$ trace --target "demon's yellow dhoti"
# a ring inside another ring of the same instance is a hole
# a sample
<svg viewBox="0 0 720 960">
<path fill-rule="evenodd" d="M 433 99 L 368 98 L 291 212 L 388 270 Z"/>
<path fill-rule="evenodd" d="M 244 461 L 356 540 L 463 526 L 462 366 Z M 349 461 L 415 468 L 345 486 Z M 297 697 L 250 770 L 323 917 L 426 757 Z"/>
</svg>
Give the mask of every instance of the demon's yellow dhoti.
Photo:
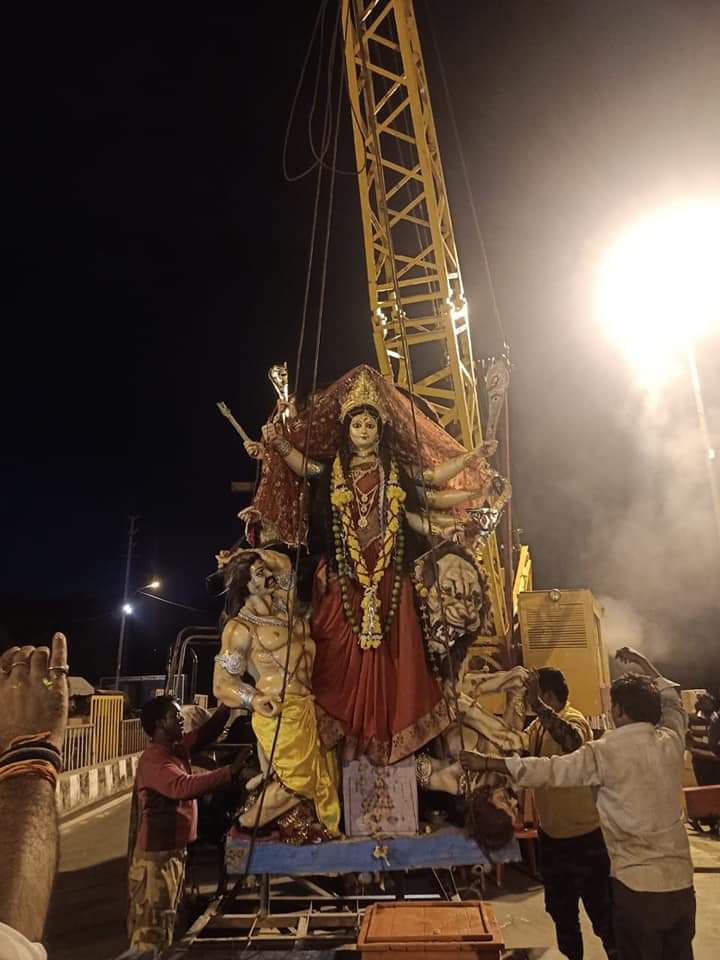
<svg viewBox="0 0 720 960">
<path fill-rule="evenodd" d="M 279 723 L 279 730 L 273 758 L 273 769 L 282 785 L 291 791 L 314 802 L 319 821 L 332 833 L 339 833 L 340 805 L 338 791 L 339 774 L 337 760 L 333 751 L 324 751 L 318 738 L 314 699 L 311 695 L 302 696 L 288 693 L 285 698 L 280 715 L 268 719 L 255 712 L 252 716 L 252 725 L 259 744 L 268 759 L 271 755 L 276 728 Z"/>
</svg>

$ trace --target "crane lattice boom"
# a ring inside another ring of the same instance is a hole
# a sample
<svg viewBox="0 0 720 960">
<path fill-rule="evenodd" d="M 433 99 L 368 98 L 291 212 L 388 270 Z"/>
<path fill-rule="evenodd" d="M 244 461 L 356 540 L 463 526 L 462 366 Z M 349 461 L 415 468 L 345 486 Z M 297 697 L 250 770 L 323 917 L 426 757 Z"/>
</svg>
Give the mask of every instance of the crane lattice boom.
<svg viewBox="0 0 720 960">
<path fill-rule="evenodd" d="M 373 336 L 381 372 L 399 386 L 406 386 L 411 375 L 415 391 L 434 408 L 443 426 L 470 449 L 482 440 L 468 313 L 420 44 L 411 0 L 343 0 L 342 19 L 364 232 Z"/>
</svg>

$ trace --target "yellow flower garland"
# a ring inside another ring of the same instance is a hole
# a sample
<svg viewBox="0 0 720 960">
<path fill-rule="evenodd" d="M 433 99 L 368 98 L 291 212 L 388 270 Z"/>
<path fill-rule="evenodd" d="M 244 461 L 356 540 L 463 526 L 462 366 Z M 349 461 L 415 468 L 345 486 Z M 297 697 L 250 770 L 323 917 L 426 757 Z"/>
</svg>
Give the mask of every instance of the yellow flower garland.
<svg viewBox="0 0 720 960">
<path fill-rule="evenodd" d="M 358 642 L 362 649 L 378 648 L 381 644 L 383 636 L 380 599 L 377 590 L 393 555 L 402 520 L 403 506 L 406 495 L 399 483 L 399 472 L 396 462 L 392 460 L 386 492 L 387 507 L 384 538 L 373 571 L 369 571 L 361 548 L 351 508 L 354 496 L 346 482 L 339 454 L 335 458 L 332 469 L 331 502 L 340 524 L 349 556 L 358 582 L 363 588 L 363 597 L 361 603 L 363 614 L 362 624 L 358 634 Z"/>
</svg>

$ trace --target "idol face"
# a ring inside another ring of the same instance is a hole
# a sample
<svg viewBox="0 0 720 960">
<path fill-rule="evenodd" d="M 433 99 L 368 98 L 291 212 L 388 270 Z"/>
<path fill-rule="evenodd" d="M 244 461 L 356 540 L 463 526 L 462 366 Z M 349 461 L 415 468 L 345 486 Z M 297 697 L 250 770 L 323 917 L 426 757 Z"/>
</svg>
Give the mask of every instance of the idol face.
<svg viewBox="0 0 720 960">
<path fill-rule="evenodd" d="M 352 416 L 349 425 L 349 437 L 352 444 L 356 451 L 361 454 L 370 452 L 377 446 L 379 434 L 378 422 L 371 412 L 363 411 Z"/>
</svg>

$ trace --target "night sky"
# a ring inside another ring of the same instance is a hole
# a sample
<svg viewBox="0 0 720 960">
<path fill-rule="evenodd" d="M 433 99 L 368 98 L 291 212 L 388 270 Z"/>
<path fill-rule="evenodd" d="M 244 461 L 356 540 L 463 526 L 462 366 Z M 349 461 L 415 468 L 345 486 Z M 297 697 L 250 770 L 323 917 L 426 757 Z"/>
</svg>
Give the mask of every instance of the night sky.
<svg viewBox="0 0 720 960">
<path fill-rule="evenodd" d="M 140 514 L 133 585 L 161 576 L 164 596 L 202 611 L 198 613 L 140 600 L 129 638 L 126 672 L 162 672 L 167 645 L 183 623 L 212 621 L 218 610 L 205 596 L 204 578 L 214 567 L 213 553 L 238 539 L 244 497 L 229 493 L 231 480 L 252 480 L 256 469 L 214 403 L 223 398 L 255 434 L 273 405 L 267 367 L 286 358 L 292 369 L 297 348 L 312 207 L 313 177 L 291 184 L 282 177 L 282 147 L 291 102 L 318 4 L 309 0 L 282 8 L 271 4 L 13 9 L 4 27 L 5 165 L 2 385 L 0 644 L 42 641 L 57 627 L 69 634 L 74 671 L 94 678 L 112 672 L 129 513 Z M 607 606 L 611 642 L 638 642 L 689 685 L 720 684 L 718 642 L 720 561 L 687 378 L 681 374 L 651 401 L 636 389 L 620 351 L 606 339 L 593 316 L 592 271 L 608 242 L 624 224 L 683 195 L 720 195 L 719 6 L 711 0 L 554 0 L 430 0 L 429 9 L 445 68 L 514 363 L 512 402 L 514 515 L 533 551 L 539 586 L 590 586 Z M 319 376 L 326 381 L 363 361 L 373 362 L 357 189 L 353 177 L 338 176 Z M 417 8 L 478 357 L 500 348 L 433 46 L 426 2 Z M 699 357 L 711 430 L 720 426 L 718 338 L 704 342 Z M 289 162 L 294 171 L 308 164 L 307 89 L 300 95 L 300 121 L 290 137 Z M 340 136 L 340 163 L 354 166 L 347 108 Z"/>
</svg>

